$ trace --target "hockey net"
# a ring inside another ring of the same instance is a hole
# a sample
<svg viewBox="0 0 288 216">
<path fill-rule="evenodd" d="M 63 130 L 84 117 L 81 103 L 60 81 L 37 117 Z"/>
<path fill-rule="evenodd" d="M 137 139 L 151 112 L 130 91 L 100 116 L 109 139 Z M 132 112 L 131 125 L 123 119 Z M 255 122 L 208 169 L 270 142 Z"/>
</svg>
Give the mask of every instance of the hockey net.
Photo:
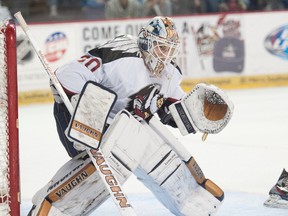
<svg viewBox="0 0 288 216">
<path fill-rule="evenodd" d="M 17 75 L 16 43 L 16 29 L 13 20 L 6 20 L 0 23 L 0 215 L 20 216 L 20 192 L 19 169 L 18 124 L 18 98 Z"/>
</svg>

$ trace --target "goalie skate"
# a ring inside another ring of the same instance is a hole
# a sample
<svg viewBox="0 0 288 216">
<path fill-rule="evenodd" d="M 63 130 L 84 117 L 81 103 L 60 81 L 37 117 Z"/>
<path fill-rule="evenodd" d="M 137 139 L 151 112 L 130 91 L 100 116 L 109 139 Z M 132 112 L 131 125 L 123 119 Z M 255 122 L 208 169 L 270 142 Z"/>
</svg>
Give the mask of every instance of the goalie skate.
<svg viewBox="0 0 288 216">
<path fill-rule="evenodd" d="M 282 199 L 281 196 L 274 194 L 272 194 L 264 203 L 264 204 L 266 207 L 275 208 L 279 208 L 288 209 L 288 200 Z"/>
<path fill-rule="evenodd" d="M 281 208 L 288 209 L 288 173 L 284 168 L 275 186 L 273 186 L 271 190 L 269 192 L 270 197 L 264 202 L 264 204 L 266 207 L 277 208 Z"/>
</svg>

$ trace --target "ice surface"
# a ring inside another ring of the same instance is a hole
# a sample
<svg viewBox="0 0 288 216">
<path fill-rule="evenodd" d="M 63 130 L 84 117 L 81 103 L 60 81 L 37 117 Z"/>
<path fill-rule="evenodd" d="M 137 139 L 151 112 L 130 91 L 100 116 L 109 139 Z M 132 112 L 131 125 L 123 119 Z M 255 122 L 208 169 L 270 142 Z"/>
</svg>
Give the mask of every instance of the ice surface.
<svg viewBox="0 0 288 216">
<path fill-rule="evenodd" d="M 218 184 L 225 192 L 225 200 L 217 216 L 288 216 L 288 210 L 266 208 L 262 204 L 267 197 L 269 190 L 276 182 L 283 168 L 288 168 L 288 88 L 284 87 L 248 90 L 232 90 L 227 92 L 235 106 L 234 116 L 228 126 L 220 133 L 216 135 L 209 135 L 205 142 L 201 142 L 201 134 L 191 135 L 182 137 L 178 131 L 173 129 L 172 131 L 179 139 L 187 149 L 196 159 L 206 176 Z M 22 199 L 21 210 L 21 216 L 27 215 L 31 205 L 31 199 L 35 192 L 42 187 L 69 158 L 58 139 L 52 112 L 52 103 L 43 105 L 33 105 L 20 107 L 19 111 L 20 133 L 20 158 L 21 180 L 21 195 Z M 138 215 L 161 216 L 173 215 L 160 204 L 146 188 L 133 177 L 123 186 Z M 109 200 L 98 209 L 94 215 L 119 215 L 113 202 Z"/>
</svg>

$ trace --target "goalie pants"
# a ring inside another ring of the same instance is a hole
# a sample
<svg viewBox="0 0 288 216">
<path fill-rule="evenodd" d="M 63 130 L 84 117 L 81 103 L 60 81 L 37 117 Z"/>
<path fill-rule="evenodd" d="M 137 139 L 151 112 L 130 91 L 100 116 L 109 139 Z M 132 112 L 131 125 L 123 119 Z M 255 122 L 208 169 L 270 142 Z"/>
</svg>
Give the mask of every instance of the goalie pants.
<svg viewBox="0 0 288 216">
<path fill-rule="evenodd" d="M 68 127 L 71 116 L 69 112 L 64 103 L 60 103 L 54 102 L 54 108 L 53 113 L 56 124 L 58 135 L 62 144 L 70 157 L 72 158 L 82 152 L 77 150 L 76 150 L 73 145 L 73 142 L 69 141 L 66 136 L 65 133 L 66 128 Z"/>
</svg>

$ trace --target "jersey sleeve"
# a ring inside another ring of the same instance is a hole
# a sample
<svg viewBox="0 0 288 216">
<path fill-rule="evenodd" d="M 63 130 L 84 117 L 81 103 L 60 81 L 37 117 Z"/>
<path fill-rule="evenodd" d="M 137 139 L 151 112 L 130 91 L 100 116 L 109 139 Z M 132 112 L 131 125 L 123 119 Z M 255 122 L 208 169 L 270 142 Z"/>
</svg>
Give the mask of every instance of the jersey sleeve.
<svg viewBox="0 0 288 216">
<path fill-rule="evenodd" d="M 56 70 L 56 76 L 64 89 L 67 95 L 71 95 L 75 94 L 80 93 L 83 87 L 87 81 L 94 81 L 99 83 L 101 80 L 101 75 L 103 72 L 102 62 L 100 58 L 95 57 L 88 54 L 86 54 L 79 59 L 71 62 L 61 67 Z"/>
<path fill-rule="evenodd" d="M 184 91 L 181 87 L 179 83 L 179 86 L 176 87 L 174 91 L 171 95 L 171 99 L 172 98 L 179 100 L 180 100 L 185 97 L 186 93 Z"/>
</svg>

